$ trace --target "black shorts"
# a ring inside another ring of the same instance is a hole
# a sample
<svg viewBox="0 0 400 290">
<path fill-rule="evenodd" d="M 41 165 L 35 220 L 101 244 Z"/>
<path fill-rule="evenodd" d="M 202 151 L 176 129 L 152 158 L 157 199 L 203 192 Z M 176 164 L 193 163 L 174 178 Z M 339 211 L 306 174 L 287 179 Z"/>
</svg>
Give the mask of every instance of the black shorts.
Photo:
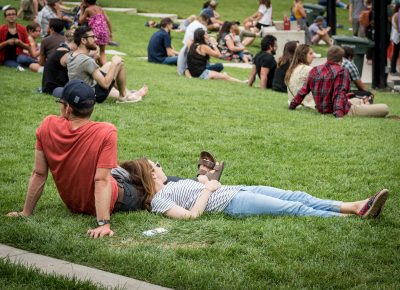
<svg viewBox="0 0 400 290">
<path fill-rule="evenodd" d="M 107 90 L 103 88 L 98 84 L 96 84 L 94 88 L 95 88 L 96 101 L 97 103 L 101 103 L 105 101 L 114 85 L 115 81 L 116 80 L 113 80 Z M 100 71 L 105 77 L 106 75 L 107 74 L 101 71 Z"/>
<path fill-rule="evenodd" d="M 136 188 L 130 183 L 126 181 L 120 180 L 116 178 L 119 188 L 119 195 L 120 195 L 122 191 L 123 197 L 118 196 L 118 198 L 114 206 L 114 208 L 113 212 L 124 211 L 135 211 L 143 209 L 142 201 L 141 196 Z"/>
<path fill-rule="evenodd" d="M 258 23 L 254 26 L 260 30 L 262 30 L 263 27 L 268 27 L 271 25 L 267 25 L 257 22 Z"/>
</svg>

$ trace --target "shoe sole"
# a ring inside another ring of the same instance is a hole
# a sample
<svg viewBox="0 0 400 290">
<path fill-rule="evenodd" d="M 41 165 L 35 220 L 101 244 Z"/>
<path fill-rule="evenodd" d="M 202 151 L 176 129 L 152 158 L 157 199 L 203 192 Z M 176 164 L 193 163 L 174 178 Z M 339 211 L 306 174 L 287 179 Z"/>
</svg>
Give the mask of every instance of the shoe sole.
<svg viewBox="0 0 400 290">
<path fill-rule="evenodd" d="M 131 100 L 127 100 L 121 101 L 117 100 L 116 103 L 119 104 L 129 104 L 136 103 L 142 101 L 142 97 L 138 98 L 140 99 Z"/>
<path fill-rule="evenodd" d="M 368 219 L 373 218 L 377 218 L 382 211 L 384 205 L 388 197 L 388 195 L 389 191 L 386 189 L 384 189 L 380 191 L 376 196 L 373 203 L 369 209 L 363 216 L 363 218 Z"/>
</svg>

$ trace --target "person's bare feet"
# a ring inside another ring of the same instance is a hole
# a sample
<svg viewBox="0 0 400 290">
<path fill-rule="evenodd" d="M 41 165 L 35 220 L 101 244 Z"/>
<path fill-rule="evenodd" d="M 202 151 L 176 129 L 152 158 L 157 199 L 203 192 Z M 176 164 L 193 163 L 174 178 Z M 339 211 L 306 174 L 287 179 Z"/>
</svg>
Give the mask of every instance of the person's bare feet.
<svg viewBox="0 0 400 290">
<path fill-rule="evenodd" d="M 137 91 L 132 91 L 127 94 L 126 98 L 126 102 L 137 102 L 141 101 L 144 96 L 148 93 L 148 88 L 145 84 L 142 88 Z"/>
<path fill-rule="evenodd" d="M 147 96 L 148 90 L 147 84 L 146 86 L 145 84 L 142 88 L 135 92 L 136 95 L 142 97 L 144 97 L 146 94 Z"/>
</svg>

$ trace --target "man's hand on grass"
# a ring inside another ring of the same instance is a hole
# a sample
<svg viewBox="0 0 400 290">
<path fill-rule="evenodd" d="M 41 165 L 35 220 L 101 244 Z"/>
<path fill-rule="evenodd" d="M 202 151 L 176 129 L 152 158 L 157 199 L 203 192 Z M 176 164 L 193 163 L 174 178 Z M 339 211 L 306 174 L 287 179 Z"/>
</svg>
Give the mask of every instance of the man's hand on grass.
<svg viewBox="0 0 400 290">
<path fill-rule="evenodd" d="M 29 216 L 25 214 L 21 211 L 22 212 L 10 212 L 5 216 L 10 217 L 24 217 Z"/>
<path fill-rule="evenodd" d="M 115 233 L 111 230 L 110 225 L 111 224 L 105 224 L 107 225 L 100 226 L 94 229 L 89 229 L 87 232 L 87 233 L 90 237 L 95 238 L 95 239 L 100 237 L 101 238 L 108 235 L 111 237 Z"/>
</svg>

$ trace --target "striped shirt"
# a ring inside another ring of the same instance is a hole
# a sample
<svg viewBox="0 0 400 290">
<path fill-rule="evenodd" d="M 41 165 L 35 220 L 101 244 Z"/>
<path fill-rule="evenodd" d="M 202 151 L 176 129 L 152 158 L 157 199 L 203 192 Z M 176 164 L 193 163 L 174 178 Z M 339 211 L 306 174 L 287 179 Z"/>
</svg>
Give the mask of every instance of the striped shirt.
<svg viewBox="0 0 400 290">
<path fill-rule="evenodd" d="M 205 187 L 202 183 L 189 179 L 185 179 L 177 182 L 170 182 L 160 191 L 156 193 L 151 202 L 152 212 L 159 213 L 164 213 L 176 205 L 184 208 L 187 210 L 193 209 L 192 208 L 199 197 L 201 192 Z M 205 211 L 208 212 L 222 212 L 235 195 L 236 195 L 243 186 L 222 186 L 210 195 Z"/>
</svg>

